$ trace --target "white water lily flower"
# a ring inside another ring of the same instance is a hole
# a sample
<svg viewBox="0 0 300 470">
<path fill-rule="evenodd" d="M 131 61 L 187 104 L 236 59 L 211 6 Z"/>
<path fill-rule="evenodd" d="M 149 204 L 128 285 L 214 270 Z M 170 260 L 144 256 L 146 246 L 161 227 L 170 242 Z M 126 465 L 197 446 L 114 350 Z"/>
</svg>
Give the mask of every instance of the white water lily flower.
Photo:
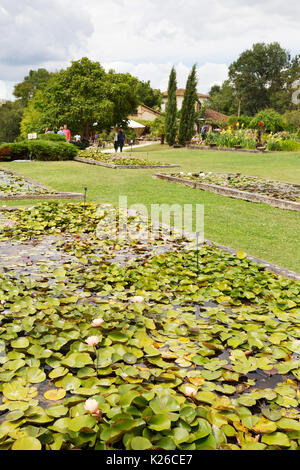
<svg viewBox="0 0 300 470">
<path fill-rule="evenodd" d="M 99 337 L 95 336 L 90 336 L 92 337 L 87 338 L 86 342 L 88 345 L 93 347 L 97 345 L 100 341 Z"/>
<path fill-rule="evenodd" d="M 186 387 L 185 390 L 185 395 L 189 396 L 190 397 L 195 397 L 197 394 L 197 390 L 191 387 Z"/>
<path fill-rule="evenodd" d="M 84 407 L 86 411 L 90 413 L 91 414 L 99 414 L 99 406 L 97 401 L 93 399 L 88 399 L 85 403 Z"/>
<path fill-rule="evenodd" d="M 104 321 L 103 319 L 99 318 L 98 319 L 94 319 L 92 322 L 92 326 L 97 327 L 101 326 L 101 325 Z"/>
<path fill-rule="evenodd" d="M 131 301 L 135 303 L 143 303 L 145 299 L 143 298 L 145 297 L 140 296 L 136 296 L 132 298 Z"/>
</svg>

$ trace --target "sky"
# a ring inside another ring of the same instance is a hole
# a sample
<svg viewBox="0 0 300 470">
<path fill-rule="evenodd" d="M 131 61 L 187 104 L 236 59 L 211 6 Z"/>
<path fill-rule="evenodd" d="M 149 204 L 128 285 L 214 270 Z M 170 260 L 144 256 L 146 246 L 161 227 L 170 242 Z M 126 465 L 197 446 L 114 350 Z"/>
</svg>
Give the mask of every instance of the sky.
<svg viewBox="0 0 300 470">
<path fill-rule="evenodd" d="M 14 84 L 22 81 L 29 71 L 43 67 L 51 71 L 57 71 L 70 65 L 71 61 L 85 56 L 98 61 L 108 70 L 112 68 L 118 72 L 128 72 L 142 80 L 151 82 L 151 87 L 166 91 L 171 67 L 175 65 L 177 71 L 178 87 L 184 88 L 188 74 L 193 64 L 197 64 L 199 93 L 207 93 L 213 84 L 221 84 L 227 78 L 228 67 L 242 52 L 258 42 L 278 42 L 293 55 L 300 53 L 300 4 L 299 0 L 151 0 L 24 0 L 0 0 L 0 99 L 11 99 Z"/>
</svg>

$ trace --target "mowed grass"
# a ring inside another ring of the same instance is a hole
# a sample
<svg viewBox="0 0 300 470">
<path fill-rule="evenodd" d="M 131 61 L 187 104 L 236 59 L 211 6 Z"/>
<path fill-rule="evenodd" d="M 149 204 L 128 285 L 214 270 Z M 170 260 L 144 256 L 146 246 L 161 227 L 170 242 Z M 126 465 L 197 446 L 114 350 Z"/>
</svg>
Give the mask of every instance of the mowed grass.
<svg viewBox="0 0 300 470">
<path fill-rule="evenodd" d="M 247 175 L 257 176 L 282 181 L 300 183 L 300 153 L 295 152 L 264 154 L 256 154 L 236 152 L 202 151 L 181 149 L 171 150 L 166 146 L 155 145 L 131 151 L 136 155 L 140 154 L 150 160 L 181 164 L 181 169 L 116 170 L 73 162 L 2 163 L 1 166 L 14 170 L 22 174 L 61 191 L 83 192 L 85 186 L 88 187 L 88 200 L 118 205 L 120 196 L 128 196 L 128 206 L 135 204 L 144 204 L 151 214 L 151 204 L 194 204 L 204 204 L 205 216 L 205 238 L 234 248 L 243 250 L 252 255 L 293 270 L 300 272 L 300 213 L 278 209 L 264 204 L 258 204 L 230 198 L 151 178 L 155 172 L 193 171 L 240 172 Z M 4 203 L 11 206 L 36 204 L 37 201 L 12 201 Z"/>
</svg>

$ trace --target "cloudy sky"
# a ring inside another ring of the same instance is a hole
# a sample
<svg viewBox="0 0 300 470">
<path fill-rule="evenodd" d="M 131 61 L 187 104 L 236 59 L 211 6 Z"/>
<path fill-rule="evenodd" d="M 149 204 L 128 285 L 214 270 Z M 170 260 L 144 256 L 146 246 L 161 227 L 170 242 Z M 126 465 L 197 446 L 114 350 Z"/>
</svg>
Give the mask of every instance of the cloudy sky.
<svg viewBox="0 0 300 470">
<path fill-rule="evenodd" d="M 177 70 L 179 87 L 184 87 L 189 70 L 195 62 L 198 66 L 199 92 L 206 93 L 214 83 L 221 84 L 227 76 L 228 67 L 244 49 L 250 48 L 256 42 L 278 42 L 294 55 L 300 52 L 300 4 L 298 0 L 128 0 L 0 0 L 0 98 L 10 98 L 14 84 L 21 81 L 30 69 L 35 70 L 42 66 L 53 72 L 69 65 L 71 61 L 85 56 L 100 61 L 105 68 L 113 68 L 117 71 L 130 73 L 143 80 L 150 80 L 153 87 L 164 91 L 167 87 L 169 71 L 174 63 Z"/>
</svg>

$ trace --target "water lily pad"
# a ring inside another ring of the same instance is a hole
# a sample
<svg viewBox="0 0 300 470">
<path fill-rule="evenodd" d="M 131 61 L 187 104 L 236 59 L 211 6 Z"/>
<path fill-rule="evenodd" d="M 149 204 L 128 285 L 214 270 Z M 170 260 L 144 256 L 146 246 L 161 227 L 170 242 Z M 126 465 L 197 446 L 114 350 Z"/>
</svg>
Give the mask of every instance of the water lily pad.
<svg viewBox="0 0 300 470">
<path fill-rule="evenodd" d="M 14 442 L 12 446 L 12 450 L 23 450 L 29 451 L 27 450 L 34 451 L 41 450 L 42 446 L 39 440 L 33 437 L 24 437 L 19 439 L 18 439 Z"/>
</svg>

